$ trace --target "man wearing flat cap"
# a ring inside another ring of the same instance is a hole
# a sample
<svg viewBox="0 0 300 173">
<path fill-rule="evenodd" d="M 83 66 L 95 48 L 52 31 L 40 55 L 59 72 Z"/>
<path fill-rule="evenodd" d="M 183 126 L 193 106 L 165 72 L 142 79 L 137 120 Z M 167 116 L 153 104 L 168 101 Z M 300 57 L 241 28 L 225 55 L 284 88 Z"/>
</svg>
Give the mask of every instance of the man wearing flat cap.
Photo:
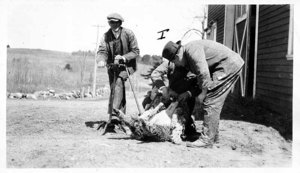
<svg viewBox="0 0 300 173">
<path fill-rule="evenodd" d="M 203 129 L 201 137 L 196 141 L 188 145 L 190 146 L 201 147 L 213 146 L 212 145 L 219 140 L 219 124 L 220 114 L 224 103 L 227 96 L 237 80 L 244 64 L 244 62 L 240 55 L 221 44 L 214 41 L 206 40 L 195 40 L 197 41 L 192 41 L 184 45 L 177 44 L 171 41 L 166 44 L 163 50 L 162 56 L 175 64 L 175 66 L 182 67 L 196 75 L 198 88 L 199 86 L 200 93 L 198 97 L 200 104 L 203 104 L 204 114 Z"/>
<path fill-rule="evenodd" d="M 108 114 L 114 114 L 113 109 L 118 109 L 125 113 L 126 111 L 125 81 L 127 80 L 128 76 L 126 70 L 124 66 L 118 66 L 119 64 L 126 65 L 130 74 L 134 73 L 136 69 L 136 58 L 139 54 L 139 49 L 136 37 L 132 31 L 128 29 L 121 26 L 124 21 L 123 17 L 119 14 L 113 13 L 109 15 L 108 14 L 107 18 L 110 28 L 104 35 L 100 43 L 98 51 L 99 57 L 98 55 L 97 63 L 99 63 L 100 59 L 104 59 L 107 65 L 108 69 L 108 74 L 110 86 L 111 89 L 108 110 Z"/>
</svg>

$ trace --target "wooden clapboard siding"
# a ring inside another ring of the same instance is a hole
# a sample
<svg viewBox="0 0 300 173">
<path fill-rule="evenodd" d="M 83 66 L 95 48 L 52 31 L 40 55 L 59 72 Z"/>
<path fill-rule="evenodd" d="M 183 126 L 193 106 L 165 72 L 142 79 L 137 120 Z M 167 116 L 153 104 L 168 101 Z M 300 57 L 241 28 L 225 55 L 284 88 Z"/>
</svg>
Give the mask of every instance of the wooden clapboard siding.
<svg viewBox="0 0 300 173">
<path fill-rule="evenodd" d="M 292 115 L 292 111 L 293 69 L 293 61 L 287 60 L 286 56 L 287 52 L 288 44 L 289 18 L 289 5 L 261 5 L 259 9 L 259 18 L 258 39 L 257 62 L 257 69 L 256 94 L 256 98 L 260 100 L 268 107 L 273 110 L 286 115 Z"/>
<path fill-rule="evenodd" d="M 257 86 L 257 89 L 261 89 L 268 90 L 279 93 L 287 94 L 291 94 L 293 93 L 292 88 L 288 88 L 284 90 L 283 91 L 281 86 L 276 86 L 274 85 L 271 89 L 268 84 L 260 83 L 261 84 Z"/>
<path fill-rule="evenodd" d="M 267 59 L 261 59 L 260 61 L 260 65 L 266 65 L 264 66 L 268 65 L 271 66 L 276 65 L 287 66 L 291 66 L 293 65 L 292 61 L 287 61 L 283 59 L 279 58 L 275 59 L 277 58 L 271 58 Z M 292 69 L 288 70 L 291 71 L 292 71 Z M 264 70 L 263 68 L 262 70 Z"/>
<path fill-rule="evenodd" d="M 261 5 L 259 6 L 260 10 L 260 16 L 263 17 L 266 15 L 267 15 L 281 8 L 278 4 L 278 6 L 276 5 L 277 6 L 267 5 Z"/>
<path fill-rule="evenodd" d="M 284 72 L 288 72 L 292 74 L 293 70 L 293 68 L 289 66 L 273 65 L 258 65 L 257 68 L 257 73 L 258 71 L 257 75 L 258 73 L 271 72 L 277 72 L 279 71 Z"/>
<path fill-rule="evenodd" d="M 260 57 L 260 60 L 267 59 L 267 60 L 272 59 L 282 59 L 283 56 L 286 56 L 286 52 L 267 52 L 269 53 L 265 53 L 263 57 Z"/>
<path fill-rule="evenodd" d="M 267 37 L 266 39 L 260 41 L 261 44 L 266 43 L 277 41 L 279 40 L 277 39 L 282 39 L 282 35 L 278 34 L 280 35 L 276 34 L 271 37 Z"/>
<path fill-rule="evenodd" d="M 287 104 L 285 103 L 293 101 L 291 100 L 285 100 L 284 97 L 280 96 L 282 97 L 275 96 L 271 93 L 264 93 L 260 91 L 258 95 L 257 93 L 257 97 L 264 98 L 263 106 L 268 108 L 272 110 L 282 114 L 283 115 L 292 117 L 291 116 L 292 108 L 292 104 Z"/>
<path fill-rule="evenodd" d="M 216 41 L 223 44 L 224 32 L 224 23 L 225 9 L 225 5 L 209 5 L 208 8 L 208 23 L 213 20 L 217 22 L 217 34 Z"/>
<path fill-rule="evenodd" d="M 291 87 L 293 86 L 291 81 L 290 79 L 282 79 L 267 77 L 265 77 L 257 75 L 257 82 L 259 83 L 268 84 L 270 87 L 271 88 L 274 86 L 282 86 L 282 89 L 286 89 L 286 87 Z M 259 85 L 258 83 L 257 85 Z"/>
<path fill-rule="evenodd" d="M 260 17 L 262 17 L 259 21 L 262 25 L 263 26 L 272 23 L 281 19 L 287 16 L 289 16 L 289 10 L 286 9 L 288 8 L 282 8 L 282 5 L 273 5 L 273 7 L 271 7 L 268 9 L 264 9 L 260 8 L 261 10 L 266 12 L 267 13 L 262 13 L 261 12 Z M 281 16 L 278 16 L 278 14 L 281 14 Z"/>
<path fill-rule="evenodd" d="M 262 55 L 265 53 L 269 53 L 273 52 L 271 53 L 278 52 L 287 52 L 287 46 L 286 48 L 287 42 L 286 44 L 282 44 L 279 40 L 278 43 L 278 44 L 279 45 L 266 47 L 262 48 L 258 48 L 258 50 L 261 54 Z M 264 46 L 263 44 L 262 46 Z"/>
<path fill-rule="evenodd" d="M 293 77 L 291 73 L 287 72 L 268 72 L 270 71 L 258 74 L 258 76 L 263 77 L 271 78 L 276 79 L 293 79 Z"/>
<path fill-rule="evenodd" d="M 270 41 L 268 40 L 269 41 L 264 40 L 264 42 L 261 42 L 260 50 L 261 49 L 271 47 L 279 45 L 284 45 L 288 44 L 288 38 L 277 38 L 279 39 L 275 39 Z"/>
<path fill-rule="evenodd" d="M 276 27 L 276 29 L 272 28 L 268 30 L 266 30 L 263 32 L 259 32 L 259 35 L 261 35 L 261 37 L 274 36 L 272 35 L 278 34 L 282 34 L 283 32 L 287 32 L 286 34 L 288 34 L 288 27 L 287 29 L 288 25 L 283 25 L 279 27 Z"/>
</svg>

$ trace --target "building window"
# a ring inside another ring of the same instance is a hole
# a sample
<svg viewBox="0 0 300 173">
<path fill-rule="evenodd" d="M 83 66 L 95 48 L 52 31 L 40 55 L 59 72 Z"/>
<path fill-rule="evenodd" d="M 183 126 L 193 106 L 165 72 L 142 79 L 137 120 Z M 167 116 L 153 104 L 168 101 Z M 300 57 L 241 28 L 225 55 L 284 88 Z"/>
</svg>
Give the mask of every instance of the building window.
<svg viewBox="0 0 300 173">
<path fill-rule="evenodd" d="M 288 43 L 288 49 L 287 54 L 286 56 L 287 60 L 293 60 L 293 44 L 294 38 L 293 40 L 294 35 L 294 31 L 293 33 L 294 27 L 294 6 L 292 5 L 290 5 L 290 12 L 289 27 Z"/>
<path fill-rule="evenodd" d="M 216 41 L 217 33 L 217 22 L 213 21 L 211 22 L 210 22 L 207 32 L 207 39 L 210 40 Z"/>
<path fill-rule="evenodd" d="M 236 23 L 240 23 L 238 22 L 245 20 L 243 19 L 247 18 L 247 5 L 236 5 L 236 9 L 235 14 Z"/>
</svg>

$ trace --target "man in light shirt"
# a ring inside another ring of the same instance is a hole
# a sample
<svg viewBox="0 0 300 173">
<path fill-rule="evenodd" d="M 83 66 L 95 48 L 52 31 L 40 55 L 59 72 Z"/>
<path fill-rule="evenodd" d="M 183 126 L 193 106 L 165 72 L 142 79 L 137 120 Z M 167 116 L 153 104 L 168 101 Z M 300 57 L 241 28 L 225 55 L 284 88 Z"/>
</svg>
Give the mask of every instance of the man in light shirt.
<svg viewBox="0 0 300 173">
<path fill-rule="evenodd" d="M 128 76 L 126 70 L 124 66 L 118 66 L 120 63 L 128 68 L 129 74 L 133 74 L 136 70 L 136 58 L 139 54 L 139 49 L 136 37 L 132 31 L 128 29 L 121 26 L 124 21 L 123 17 L 119 14 L 113 13 L 107 16 L 107 17 L 110 28 L 104 35 L 100 43 L 98 51 L 98 55 L 97 63 L 103 63 L 99 59 L 104 59 L 107 65 L 110 87 L 111 90 L 110 95 L 108 110 L 108 114 L 114 114 L 114 109 L 118 109 L 125 113 L 126 111 L 125 81 L 127 80 Z"/>
</svg>

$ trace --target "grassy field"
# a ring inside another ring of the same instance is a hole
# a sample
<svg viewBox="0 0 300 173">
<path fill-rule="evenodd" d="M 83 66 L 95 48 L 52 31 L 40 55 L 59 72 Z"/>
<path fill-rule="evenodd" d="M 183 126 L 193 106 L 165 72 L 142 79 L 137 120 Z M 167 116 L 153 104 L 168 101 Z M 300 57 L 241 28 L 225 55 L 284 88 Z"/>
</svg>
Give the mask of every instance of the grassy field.
<svg viewBox="0 0 300 173">
<path fill-rule="evenodd" d="M 94 56 L 77 55 L 73 55 L 70 53 L 37 49 L 11 49 L 7 49 L 7 88 L 8 92 L 13 92 L 32 93 L 39 90 L 53 89 L 57 91 L 61 91 L 78 90 L 82 87 L 92 86 L 93 78 L 93 74 Z M 138 64 L 138 70 L 132 77 L 135 90 L 142 92 L 148 89 L 148 85 L 149 81 L 144 79 L 140 74 L 146 73 L 150 66 L 142 64 Z M 97 73 L 97 87 L 101 87 L 108 84 L 108 78 L 106 68 L 98 68 Z M 71 68 L 71 70 L 64 69 L 68 63 Z"/>
</svg>

